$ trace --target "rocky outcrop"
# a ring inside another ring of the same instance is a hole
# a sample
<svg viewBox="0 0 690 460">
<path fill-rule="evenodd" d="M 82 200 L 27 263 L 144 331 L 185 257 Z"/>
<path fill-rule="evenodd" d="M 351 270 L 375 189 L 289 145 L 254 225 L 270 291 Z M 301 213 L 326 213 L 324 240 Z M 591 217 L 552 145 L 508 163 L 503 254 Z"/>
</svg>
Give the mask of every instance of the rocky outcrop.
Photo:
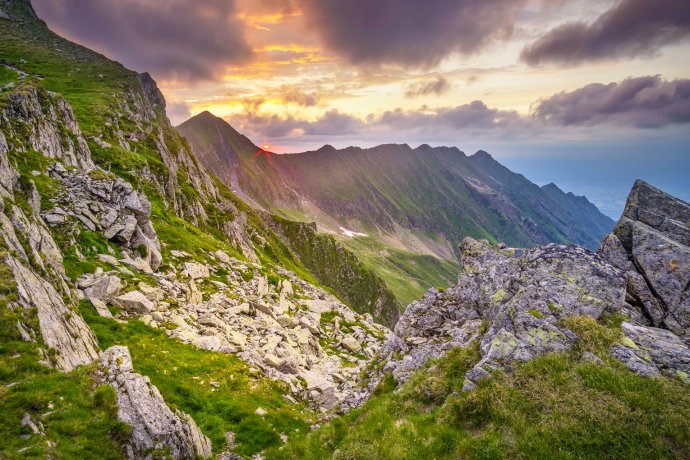
<svg viewBox="0 0 690 460">
<path fill-rule="evenodd" d="M 134 372 L 131 357 L 127 347 L 115 346 L 104 351 L 101 359 L 103 379 L 115 389 L 118 401 L 118 418 L 132 426 L 133 431 L 130 440 L 126 446 L 127 456 L 131 459 L 151 459 L 153 450 L 166 451 L 172 459 L 194 459 L 198 456 L 206 458 L 211 456 L 211 444 L 209 439 L 203 434 L 190 416 L 179 411 L 171 411 L 158 390 L 147 377 Z"/>
<path fill-rule="evenodd" d="M 599 252 L 613 264 L 627 273 L 627 299 L 631 310 L 635 313 L 640 324 L 668 329 L 690 345 L 690 205 L 669 195 L 642 181 L 637 181 L 630 192 L 623 215 L 611 234 L 604 239 Z"/>
<path fill-rule="evenodd" d="M 629 319 L 622 325 L 620 337 L 610 350 L 612 356 L 620 360 L 631 370 L 645 376 L 663 375 L 688 381 L 690 354 L 687 344 L 688 298 L 690 267 L 689 240 L 690 206 L 638 180 L 631 192 L 624 214 L 613 233 L 604 239 L 598 254 L 572 245 L 548 245 L 528 250 L 518 256 L 514 250 L 467 238 L 460 245 L 465 273 L 461 274 L 457 285 L 443 293 L 433 289 L 421 300 L 410 305 L 396 326 L 393 335 L 382 351 L 385 367 L 400 383 L 431 359 L 439 357 L 455 346 L 467 346 L 478 340 L 481 359 L 466 375 L 464 389 L 469 390 L 495 370 L 511 368 L 513 364 L 530 360 L 542 354 L 570 349 L 577 343 L 578 337 L 566 327 L 568 317 L 585 316 L 598 320 L 605 314 L 622 314 Z"/>
<path fill-rule="evenodd" d="M 77 366 L 90 363 L 98 358 L 98 346 L 92 332 L 79 314 L 66 306 L 62 298 L 50 283 L 40 278 L 12 256 L 7 256 L 4 262 L 10 266 L 14 275 L 19 295 L 19 303 L 25 308 L 35 308 L 38 318 L 41 336 L 44 344 L 48 347 L 46 359 L 49 363 L 62 370 L 69 371 Z"/>
<path fill-rule="evenodd" d="M 70 216 L 76 218 L 89 230 L 102 232 L 107 238 L 132 251 L 137 250 L 134 256 L 142 255 L 153 270 L 157 269 L 162 262 L 160 243 L 150 220 L 151 206 L 146 196 L 136 190 L 130 183 L 97 169 L 84 173 L 69 171 L 60 164 L 55 162 L 50 171 L 51 177 L 60 180 L 63 186 L 61 193 L 54 201 L 56 206 L 43 214 L 46 221 L 53 224 L 65 223 Z"/>
<path fill-rule="evenodd" d="M 246 213 L 239 213 L 235 219 L 225 222 L 223 228 L 223 232 L 231 244 L 240 250 L 242 254 L 251 262 L 258 263 L 259 260 L 253 247 L 251 239 L 246 229 L 246 224 L 247 218 Z"/>
<path fill-rule="evenodd" d="M 515 362 L 524 362 L 546 353 L 567 350 L 577 341 L 576 335 L 562 325 L 561 320 L 573 315 L 586 315 L 598 320 L 605 311 L 619 310 L 624 303 L 625 279 L 622 272 L 591 251 L 571 245 L 549 245 L 526 251 L 522 256 L 516 258 L 510 250 L 492 246 L 487 242 L 466 238 L 460 246 L 466 273 L 462 274 L 456 286 L 442 293 L 432 289 L 421 301 L 411 304 L 395 327 L 395 339 L 386 346 L 386 352 L 391 356 L 385 370 L 392 371 L 397 380 L 402 381 L 429 359 L 440 356 L 455 346 L 466 346 L 479 339 L 482 359 L 466 376 L 465 389 L 472 389 L 477 381 L 490 375 L 491 371 L 508 368 Z M 396 354 L 403 359 L 395 359 Z"/>
<path fill-rule="evenodd" d="M 0 112 L 0 131 L 4 132 L 5 137 L 15 151 L 35 150 L 50 158 L 59 160 L 68 166 L 73 166 L 85 171 L 95 168 L 88 146 L 77 124 L 70 106 L 61 96 L 43 89 L 24 85 L 21 89 L 9 95 L 9 105 Z"/>
</svg>

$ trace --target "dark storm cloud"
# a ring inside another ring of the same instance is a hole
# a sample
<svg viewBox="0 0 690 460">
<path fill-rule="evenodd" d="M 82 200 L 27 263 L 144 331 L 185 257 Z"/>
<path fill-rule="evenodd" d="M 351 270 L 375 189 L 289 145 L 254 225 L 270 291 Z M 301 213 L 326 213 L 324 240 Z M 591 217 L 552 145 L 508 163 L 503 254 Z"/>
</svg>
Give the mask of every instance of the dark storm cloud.
<svg viewBox="0 0 690 460">
<path fill-rule="evenodd" d="M 611 124 L 644 128 L 655 128 L 675 124 L 690 123 L 690 79 L 663 81 L 658 75 L 625 79 L 621 83 L 599 84 L 591 84 L 570 92 L 563 92 L 539 101 L 534 111 L 534 116 L 540 120 L 565 126 L 580 125 Z"/>
<path fill-rule="evenodd" d="M 431 1 L 409 0 L 298 0 L 311 27 L 318 32 L 327 48 L 342 56 L 351 63 L 368 65 L 395 64 L 410 68 L 427 67 L 438 64 L 441 59 L 454 52 L 469 54 L 476 52 L 496 40 L 508 38 L 512 33 L 515 16 L 526 0 L 439 0 Z"/>
<path fill-rule="evenodd" d="M 435 79 L 416 83 L 408 86 L 405 92 L 405 96 L 409 98 L 434 94 L 439 95 L 449 91 L 451 87 L 448 81 L 443 77 L 440 76 Z"/>
<path fill-rule="evenodd" d="M 38 13 L 52 28 L 85 45 L 93 48 L 139 71 L 149 71 L 157 78 L 193 81 L 217 78 L 225 64 L 235 64 L 247 61 L 253 53 L 243 36 L 243 23 L 235 18 L 235 0 L 207 0 L 190 2 L 186 0 L 128 0 L 106 1 L 82 0 L 32 0 Z"/>
<path fill-rule="evenodd" d="M 690 36 L 690 6 L 687 0 L 623 0 L 591 24 L 576 22 L 565 24 L 549 32 L 523 51 L 521 58 L 530 65 L 550 62 L 571 64 L 613 58 L 643 56 L 655 53 L 663 46 Z"/>
</svg>

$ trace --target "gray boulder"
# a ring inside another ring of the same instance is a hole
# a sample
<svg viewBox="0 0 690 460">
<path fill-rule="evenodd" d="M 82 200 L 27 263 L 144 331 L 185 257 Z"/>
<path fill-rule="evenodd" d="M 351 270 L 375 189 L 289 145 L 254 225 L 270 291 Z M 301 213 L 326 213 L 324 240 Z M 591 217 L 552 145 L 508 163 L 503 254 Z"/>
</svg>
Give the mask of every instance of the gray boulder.
<svg viewBox="0 0 690 460">
<path fill-rule="evenodd" d="M 687 383 L 690 383 L 690 349 L 672 332 L 662 329 L 623 323 L 622 330 L 627 340 L 613 346 L 611 352 L 612 356 L 620 360 L 631 370 L 644 376 L 657 376 L 661 374 L 670 377 L 676 377 Z"/>
<path fill-rule="evenodd" d="M 171 411 L 158 390 L 147 377 L 134 372 L 131 357 L 127 348 L 123 346 L 114 346 L 104 351 L 101 359 L 104 380 L 115 389 L 118 400 L 118 418 L 132 426 L 132 436 L 126 447 L 128 458 L 133 459 L 152 459 L 151 451 L 157 449 L 168 449 L 170 457 L 176 459 L 193 459 L 199 456 L 206 458 L 212 455 L 210 440 L 203 434 L 190 416 L 179 411 Z"/>
<path fill-rule="evenodd" d="M 627 300 L 630 310 L 637 310 L 639 318 L 636 323 L 667 329 L 679 336 L 687 345 L 690 341 L 690 205 L 638 179 L 630 192 L 623 215 L 611 234 L 602 243 L 599 253 L 615 265 L 627 271 Z"/>
</svg>

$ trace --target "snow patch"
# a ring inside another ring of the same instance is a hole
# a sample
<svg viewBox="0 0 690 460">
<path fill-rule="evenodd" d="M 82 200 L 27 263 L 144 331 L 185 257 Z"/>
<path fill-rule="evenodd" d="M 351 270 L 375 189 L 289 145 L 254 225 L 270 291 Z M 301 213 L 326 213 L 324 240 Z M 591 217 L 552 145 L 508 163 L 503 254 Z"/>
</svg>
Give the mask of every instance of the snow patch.
<svg viewBox="0 0 690 460">
<path fill-rule="evenodd" d="M 360 236 L 369 236 L 365 233 L 363 233 L 352 231 L 341 226 L 339 227 L 343 235 L 344 235 L 351 238 L 353 237 Z"/>
</svg>

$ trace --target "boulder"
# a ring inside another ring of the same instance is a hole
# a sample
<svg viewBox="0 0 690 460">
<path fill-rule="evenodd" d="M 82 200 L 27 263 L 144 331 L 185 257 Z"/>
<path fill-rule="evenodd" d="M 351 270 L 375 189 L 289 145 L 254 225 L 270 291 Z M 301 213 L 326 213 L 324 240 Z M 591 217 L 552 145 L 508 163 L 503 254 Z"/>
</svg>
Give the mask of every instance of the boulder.
<svg viewBox="0 0 690 460">
<path fill-rule="evenodd" d="M 206 278 L 210 277 L 210 273 L 209 268 L 207 265 L 195 262 L 185 262 L 183 271 L 183 275 L 190 277 L 194 280 L 202 278 Z"/>
<path fill-rule="evenodd" d="M 150 314 L 155 308 L 155 304 L 139 291 L 134 290 L 116 297 L 112 299 L 112 303 L 128 311 L 143 314 Z"/>
<path fill-rule="evenodd" d="M 690 205 L 638 179 L 629 194 L 625 209 L 612 234 L 605 238 L 599 250 L 601 254 L 614 264 L 627 270 L 627 291 L 629 308 L 637 311 L 639 317 L 636 321 L 643 325 L 666 328 L 690 345 Z"/>
<path fill-rule="evenodd" d="M 173 412 L 166 404 L 157 388 L 146 377 L 134 372 L 131 357 L 127 348 L 123 346 L 114 346 L 104 351 L 101 361 L 105 381 L 115 389 L 118 400 L 118 419 L 128 423 L 133 429 L 131 438 L 126 447 L 127 456 L 131 459 L 150 459 L 152 450 L 167 450 L 171 457 L 177 459 L 193 459 L 198 456 L 208 458 L 212 454 L 210 440 L 203 434 L 190 416 L 179 411 Z"/>
<path fill-rule="evenodd" d="M 361 352 L 362 348 L 361 343 L 353 337 L 348 335 L 349 336 L 344 337 L 342 341 L 341 340 L 341 345 L 347 350 L 353 353 L 357 353 Z"/>
<path fill-rule="evenodd" d="M 123 286 L 120 278 L 115 275 L 84 275 L 78 279 L 77 284 L 84 292 L 85 297 L 101 300 L 107 302 L 117 295 L 121 290 Z"/>
</svg>

